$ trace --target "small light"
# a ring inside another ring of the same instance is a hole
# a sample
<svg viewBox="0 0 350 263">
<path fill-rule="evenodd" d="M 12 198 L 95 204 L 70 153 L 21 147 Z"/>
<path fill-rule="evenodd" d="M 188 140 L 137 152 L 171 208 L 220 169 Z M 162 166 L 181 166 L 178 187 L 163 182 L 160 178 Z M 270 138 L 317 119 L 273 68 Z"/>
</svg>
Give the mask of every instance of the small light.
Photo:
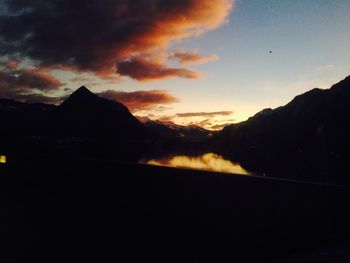
<svg viewBox="0 0 350 263">
<path fill-rule="evenodd" d="M 2 155 L 0 155 L 0 163 L 1 163 L 5 164 L 7 161 L 7 160 L 6 156 Z"/>
</svg>

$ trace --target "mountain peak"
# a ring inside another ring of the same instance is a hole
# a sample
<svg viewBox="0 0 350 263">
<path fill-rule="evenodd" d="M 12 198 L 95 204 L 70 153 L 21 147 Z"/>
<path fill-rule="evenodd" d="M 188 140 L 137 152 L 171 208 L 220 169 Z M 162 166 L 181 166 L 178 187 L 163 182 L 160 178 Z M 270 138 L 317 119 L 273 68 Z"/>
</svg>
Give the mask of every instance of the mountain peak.
<svg viewBox="0 0 350 263">
<path fill-rule="evenodd" d="M 79 105 L 88 103 L 89 104 L 99 99 L 99 97 L 93 93 L 88 89 L 84 86 L 82 86 L 79 88 L 68 97 L 68 98 L 61 104 L 65 106 L 70 105 L 80 104 Z"/>
<path fill-rule="evenodd" d="M 73 95 L 86 96 L 92 96 L 90 95 L 97 96 L 89 90 L 89 89 L 84 86 L 82 86 L 79 88 L 74 92 L 73 92 L 71 96 Z"/>
</svg>

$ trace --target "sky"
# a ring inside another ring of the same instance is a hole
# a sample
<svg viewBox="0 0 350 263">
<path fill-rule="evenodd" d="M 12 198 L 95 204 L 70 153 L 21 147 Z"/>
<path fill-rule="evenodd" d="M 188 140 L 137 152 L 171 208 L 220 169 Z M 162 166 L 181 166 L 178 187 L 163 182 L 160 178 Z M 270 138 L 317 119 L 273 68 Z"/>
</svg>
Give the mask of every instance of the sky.
<svg viewBox="0 0 350 263">
<path fill-rule="evenodd" d="M 273 108 L 286 104 L 297 95 L 314 88 L 327 88 L 350 74 L 350 0 L 295 0 L 291 1 L 269 0 L 180 0 L 176 1 L 162 0 L 72 0 L 47 1 L 0 0 L 0 97 L 27 102 L 41 102 L 58 104 L 72 92 L 83 85 L 100 96 L 124 103 L 133 114 L 187 125 L 194 124 L 210 129 L 219 129 L 228 123 L 241 122 L 265 108 Z"/>
</svg>

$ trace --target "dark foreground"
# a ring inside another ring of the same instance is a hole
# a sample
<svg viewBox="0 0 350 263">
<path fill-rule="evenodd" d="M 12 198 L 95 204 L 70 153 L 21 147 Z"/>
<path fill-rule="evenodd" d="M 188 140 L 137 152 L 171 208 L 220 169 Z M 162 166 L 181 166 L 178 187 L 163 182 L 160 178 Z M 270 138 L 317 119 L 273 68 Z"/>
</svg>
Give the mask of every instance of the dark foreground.
<svg viewBox="0 0 350 263">
<path fill-rule="evenodd" d="M 46 161 L 17 164 L 0 171 L 0 218 L 1 262 L 349 262 L 350 235 L 350 217 L 348 213 L 350 194 L 349 188 L 287 181 L 166 168 L 93 161 Z"/>
</svg>

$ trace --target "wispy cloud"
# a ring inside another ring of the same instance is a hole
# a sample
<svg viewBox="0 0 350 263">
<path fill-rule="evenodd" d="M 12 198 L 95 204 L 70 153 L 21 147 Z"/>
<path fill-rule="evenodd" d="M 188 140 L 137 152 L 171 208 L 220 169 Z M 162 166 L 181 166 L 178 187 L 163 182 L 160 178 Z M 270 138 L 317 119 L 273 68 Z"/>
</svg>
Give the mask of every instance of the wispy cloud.
<svg viewBox="0 0 350 263">
<path fill-rule="evenodd" d="M 212 61 L 216 61 L 219 59 L 217 55 L 203 55 L 196 53 L 198 52 L 190 51 L 186 51 L 183 50 L 179 51 L 175 51 L 177 52 L 171 54 L 168 58 L 171 60 L 178 60 L 180 64 L 184 65 L 195 64 L 204 64 Z"/>
<path fill-rule="evenodd" d="M 195 112 L 181 113 L 177 113 L 176 116 L 179 117 L 184 118 L 199 117 L 203 117 L 205 118 L 219 116 L 229 116 L 233 114 L 235 112 L 231 111 L 218 111 L 216 112 Z"/>
<path fill-rule="evenodd" d="M 153 119 L 157 119 L 163 122 L 170 122 L 186 126 L 191 125 L 198 126 L 210 130 L 219 130 L 227 125 L 231 124 L 236 120 L 231 117 L 235 113 L 232 111 L 218 111 L 214 112 L 197 112 L 179 113 L 172 115 L 157 115 L 153 116 L 147 115 Z"/>
</svg>

